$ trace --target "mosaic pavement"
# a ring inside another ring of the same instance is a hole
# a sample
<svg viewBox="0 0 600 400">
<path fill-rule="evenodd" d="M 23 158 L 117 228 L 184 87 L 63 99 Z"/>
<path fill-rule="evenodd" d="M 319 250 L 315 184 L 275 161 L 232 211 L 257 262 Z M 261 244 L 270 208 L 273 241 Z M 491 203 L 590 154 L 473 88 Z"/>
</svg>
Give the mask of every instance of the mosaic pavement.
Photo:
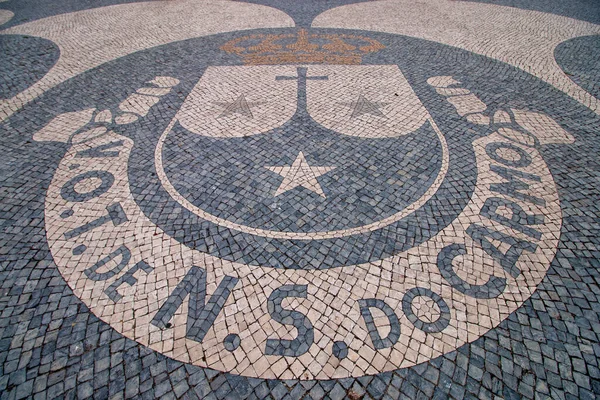
<svg viewBox="0 0 600 400">
<path fill-rule="evenodd" d="M 311 399 L 598 399 L 600 395 L 600 27 L 600 8 L 592 1 L 335 0 L 294 2 L 282 0 L 58 1 L 46 4 L 25 0 L 0 0 L 0 314 L 0 399 L 92 398 Z"/>
</svg>

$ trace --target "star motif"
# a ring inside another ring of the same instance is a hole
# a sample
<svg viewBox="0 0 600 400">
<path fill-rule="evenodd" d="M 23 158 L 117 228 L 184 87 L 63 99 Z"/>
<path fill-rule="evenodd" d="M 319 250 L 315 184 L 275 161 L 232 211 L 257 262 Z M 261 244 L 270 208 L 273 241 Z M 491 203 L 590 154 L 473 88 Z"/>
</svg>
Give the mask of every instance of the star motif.
<svg viewBox="0 0 600 400">
<path fill-rule="evenodd" d="M 252 119 L 253 115 L 250 108 L 259 105 L 264 104 L 264 102 L 247 102 L 244 94 L 240 94 L 233 102 L 213 102 L 225 108 L 218 118 L 235 114 L 240 114 Z"/>
<path fill-rule="evenodd" d="M 356 118 L 366 114 L 374 115 L 380 117 L 385 117 L 385 115 L 381 112 L 380 108 L 385 106 L 389 103 L 377 102 L 373 102 L 369 100 L 363 95 L 359 94 L 358 98 L 356 101 L 349 103 L 340 103 L 352 108 L 351 118 Z"/>
<path fill-rule="evenodd" d="M 283 180 L 276 192 L 274 196 L 277 196 L 295 188 L 301 186 L 316 193 L 321 197 L 326 198 L 321 186 L 317 180 L 318 177 L 336 168 L 327 166 L 310 166 L 301 151 L 291 166 L 266 166 L 265 168 L 282 176 Z"/>
</svg>

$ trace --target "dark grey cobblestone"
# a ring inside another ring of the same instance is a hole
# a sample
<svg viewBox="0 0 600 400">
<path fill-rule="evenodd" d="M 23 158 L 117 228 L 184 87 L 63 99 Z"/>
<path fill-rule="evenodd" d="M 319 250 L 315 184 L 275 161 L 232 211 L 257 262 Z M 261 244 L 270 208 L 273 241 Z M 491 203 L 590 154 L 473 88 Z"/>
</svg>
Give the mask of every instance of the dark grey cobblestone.
<svg viewBox="0 0 600 400">
<path fill-rule="evenodd" d="M 551 145 L 544 153 L 558 187 L 563 215 L 563 224 L 557 256 L 536 292 L 501 324 L 470 344 L 414 367 L 364 377 L 321 381 L 273 380 L 253 379 L 206 369 L 172 360 L 124 337 L 94 315 L 71 291 L 58 271 L 46 244 L 44 222 L 44 198 L 55 167 L 65 150 L 64 145 L 32 143 L 29 127 L 42 125 L 54 115 L 70 110 L 72 102 L 105 102 L 108 107 L 124 94 L 118 80 L 132 87 L 158 72 L 192 76 L 192 71 L 168 66 L 150 66 L 146 76 L 127 77 L 135 64 L 166 59 L 175 53 L 162 49 L 107 66 L 104 78 L 92 84 L 93 75 L 75 78 L 61 96 L 58 89 L 13 116 L 2 128 L 0 171 L 2 179 L 0 191 L 0 399 L 84 398 L 297 399 L 319 398 L 342 399 L 430 399 L 514 399 L 591 399 L 600 397 L 600 210 L 597 200 L 600 195 L 600 143 L 598 117 L 532 79 L 482 58 L 460 68 L 468 81 L 469 74 L 496 68 L 503 70 L 506 90 L 524 103 L 527 96 L 539 108 L 560 116 L 579 140 L 567 149 Z M 0 73 L 9 71 L 9 79 L 0 81 L 0 91 L 5 97 L 30 85 L 53 64 L 55 48 L 42 41 L 30 47 L 27 38 L 0 37 L 8 47 L 2 47 L 3 54 L 25 53 L 25 66 L 2 58 Z M 63 1 L 46 6 L 15 0 L 0 5 L 16 14 L 10 25 L 51 15 L 113 4 Z M 592 64 L 579 63 L 570 56 L 582 49 L 596 49 L 594 40 L 568 43 L 557 49 L 557 62 L 573 73 L 594 96 L 597 79 Z M 549 5 L 502 1 L 502 4 L 531 8 L 597 21 L 592 3 L 564 8 L 555 2 Z M 300 6 L 278 5 L 306 26 L 322 9 L 313 2 Z M 506 95 L 476 75 L 471 81 L 482 86 L 486 103 L 502 105 Z M 77 87 L 106 84 L 106 91 L 96 99 L 71 98 Z M 419 46 L 425 59 L 447 52 L 445 46 Z M 165 105 L 141 127 L 149 127 L 160 114 L 171 115 Z M 179 48 L 180 53 L 197 51 L 202 57 L 208 55 L 189 43 Z M 521 78 L 544 94 L 528 93 Z M 415 68 L 411 79 L 417 81 L 426 73 Z M 178 93 L 167 105 L 174 106 L 184 98 Z M 384 56 L 369 61 L 374 63 L 386 61 Z M 440 71 L 453 66 L 439 65 Z M 28 55 L 39 52 L 40 59 Z M 327 7 L 344 3 L 338 0 Z"/>
<path fill-rule="evenodd" d="M 598 83 L 600 80 L 600 36 L 586 36 L 569 40 L 561 43 L 556 47 L 555 54 L 556 61 L 567 75 L 575 82 L 597 98 L 600 98 L 600 86 Z M 588 54 L 590 57 L 584 57 L 583 54 Z"/>
<path fill-rule="evenodd" d="M 13 35 L 2 35 L 0 38 L 0 48 L 2 48 L 2 57 L 0 60 L 0 71 L 2 71 L 0 78 L 0 98 L 5 99 L 12 97 L 30 86 L 43 77 L 56 62 L 59 56 L 59 49 L 54 43 L 48 40 L 34 37 Z"/>
</svg>

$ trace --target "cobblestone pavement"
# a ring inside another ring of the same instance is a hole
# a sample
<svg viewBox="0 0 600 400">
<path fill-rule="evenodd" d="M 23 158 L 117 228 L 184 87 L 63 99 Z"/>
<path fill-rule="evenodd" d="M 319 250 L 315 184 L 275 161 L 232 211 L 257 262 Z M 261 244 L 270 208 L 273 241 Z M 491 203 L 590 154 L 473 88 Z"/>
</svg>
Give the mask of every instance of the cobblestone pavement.
<svg viewBox="0 0 600 400">
<path fill-rule="evenodd" d="M 294 2 L 282 0 L 58 1 L 3 0 L 0 9 L 0 399 L 46 398 L 359 399 L 592 399 L 600 397 L 600 21 L 597 1 L 311 0 Z"/>
</svg>

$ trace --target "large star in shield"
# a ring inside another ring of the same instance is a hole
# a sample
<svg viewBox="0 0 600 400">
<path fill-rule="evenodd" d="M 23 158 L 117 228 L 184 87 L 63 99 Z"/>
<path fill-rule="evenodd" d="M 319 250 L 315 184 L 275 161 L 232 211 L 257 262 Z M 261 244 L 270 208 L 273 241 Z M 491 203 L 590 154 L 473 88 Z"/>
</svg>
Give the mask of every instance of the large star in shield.
<svg viewBox="0 0 600 400">
<path fill-rule="evenodd" d="M 301 186 L 316 193 L 321 197 L 326 198 L 325 194 L 321 186 L 317 180 L 318 177 L 336 168 L 329 166 L 310 166 L 301 151 L 297 157 L 291 166 L 265 166 L 265 168 L 282 176 L 283 180 L 276 192 L 274 196 L 277 196 L 295 188 Z"/>
</svg>

